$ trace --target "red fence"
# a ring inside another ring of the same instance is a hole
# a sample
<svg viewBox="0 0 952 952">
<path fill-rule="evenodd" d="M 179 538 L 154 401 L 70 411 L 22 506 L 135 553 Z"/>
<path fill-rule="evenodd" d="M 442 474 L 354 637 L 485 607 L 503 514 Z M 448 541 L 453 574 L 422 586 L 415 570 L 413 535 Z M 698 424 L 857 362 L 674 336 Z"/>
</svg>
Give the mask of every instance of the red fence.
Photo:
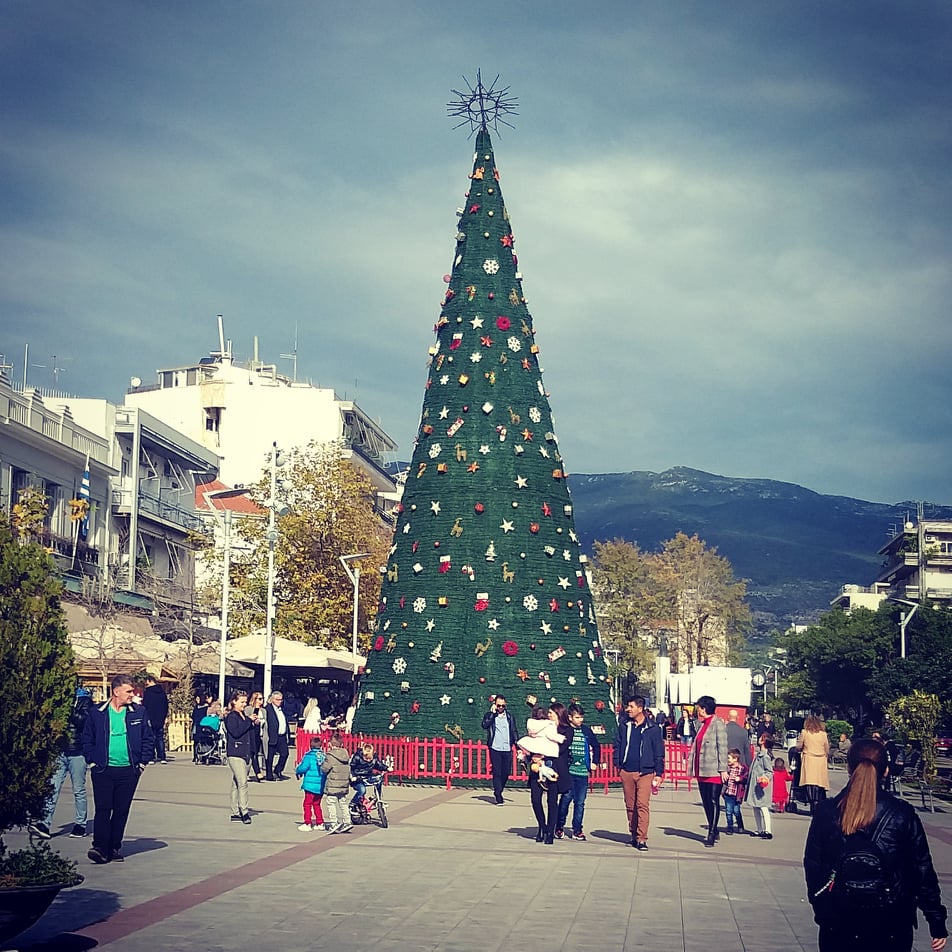
<svg viewBox="0 0 952 952">
<path fill-rule="evenodd" d="M 488 748 L 484 743 L 475 741 L 449 742 L 444 739 L 351 735 L 343 734 L 344 746 L 353 754 L 363 742 L 373 743 L 377 757 L 384 759 L 391 756 L 394 765 L 391 775 L 402 782 L 420 782 L 445 781 L 448 790 L 453 780 L 480 781 L 491 782 L 491 771 Z M 691 789 L 692 779 L 688 777 L 685 768 L 687 747 L 674 741 L 665 741 L 665 782 L 674 784 L 675 790 L 683 782 Z M 611 745 L 602 745 L 602 761 L 591 775 L 590 787 L 603 786 L 606 795 L 610 785 L 620 783 L 619 776 L 611 761 Z M 315 735 L 299 729 L 296 736 L 296 762 L 300 762 L 310 745 L 311 737 L 318 736 L 327 744 L 330 734 Z M 523 776 L 518 764 L 514 763 L 513 781 Z"/>
</svg>

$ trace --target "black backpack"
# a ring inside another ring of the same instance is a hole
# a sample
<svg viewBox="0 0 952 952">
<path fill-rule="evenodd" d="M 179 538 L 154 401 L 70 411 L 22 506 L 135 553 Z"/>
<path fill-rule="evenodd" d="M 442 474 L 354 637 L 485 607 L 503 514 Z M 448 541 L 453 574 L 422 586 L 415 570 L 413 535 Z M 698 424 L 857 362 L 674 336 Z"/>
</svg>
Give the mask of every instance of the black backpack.
<svg viewBox="0 0 952 952">
<path fill-rule="evenodd" d="M 821 891 L 827 893 L 829 904 L 838 915 L 847 916 L 863 913 L 867 915 L 883 913 L 893 903 L 894 895 L 887 879 L 885 857 L 876 841 L 885 819 L 885 813 L 872 832 L 862 830 L 845 837 L 843 849 L 835 863 L 828 882 Z"/>
</svg>

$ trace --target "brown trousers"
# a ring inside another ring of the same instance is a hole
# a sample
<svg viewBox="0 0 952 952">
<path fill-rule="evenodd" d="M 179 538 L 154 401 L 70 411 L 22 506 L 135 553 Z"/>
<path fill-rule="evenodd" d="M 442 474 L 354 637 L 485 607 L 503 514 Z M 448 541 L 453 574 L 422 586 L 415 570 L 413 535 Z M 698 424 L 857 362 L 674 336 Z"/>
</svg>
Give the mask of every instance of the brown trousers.
<svg viewBox="0 0 952 952">
<path fill-rule="evenodd" d="M 643 773 L 626 771 L 622 768 L 620 775 L 623 789 L 629 829 L 636 840 L 642 842 L 647 840 L 648 834 L 651 788 L 652 781 L 655 777 L 654 771 Z"/>
</svg>

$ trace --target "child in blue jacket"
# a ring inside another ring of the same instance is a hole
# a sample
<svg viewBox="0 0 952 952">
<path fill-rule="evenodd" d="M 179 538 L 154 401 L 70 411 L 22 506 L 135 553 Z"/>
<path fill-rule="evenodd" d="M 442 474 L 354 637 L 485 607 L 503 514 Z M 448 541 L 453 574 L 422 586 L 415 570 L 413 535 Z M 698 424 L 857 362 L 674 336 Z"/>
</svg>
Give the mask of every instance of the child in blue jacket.
<svg viewBox="0 0 952 952">
<path fill-rule="evenodd" d="M 302 779 L 301 788 L 304 792 L 303 809 L 303 822 L 298 828 L 300 832 L 326 830 L 321 805 L 326 776 L 320 769 L 325 759 L 320 737 L 311 737 L 310 749 L 304 756 L 295 771 L 296 776 Z"/>
</svg>

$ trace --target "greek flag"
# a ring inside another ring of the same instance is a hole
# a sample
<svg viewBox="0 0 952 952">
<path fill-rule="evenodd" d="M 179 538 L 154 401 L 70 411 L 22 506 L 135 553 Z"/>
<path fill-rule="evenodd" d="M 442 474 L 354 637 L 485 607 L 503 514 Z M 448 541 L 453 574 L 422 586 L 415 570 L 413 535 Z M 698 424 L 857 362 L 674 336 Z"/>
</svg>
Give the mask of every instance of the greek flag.
<svg viewBox="0 0 952 952">
<path fill-rule="evenodd" d="M 90 484 L 89 460 L 87 455 L 85 470 L 82 479 L 78 498 L 86 502 L 86 508 L 85 513 L 79 525 L 79 538 L 86 540 L 89 529 Z"/>
</svg>

